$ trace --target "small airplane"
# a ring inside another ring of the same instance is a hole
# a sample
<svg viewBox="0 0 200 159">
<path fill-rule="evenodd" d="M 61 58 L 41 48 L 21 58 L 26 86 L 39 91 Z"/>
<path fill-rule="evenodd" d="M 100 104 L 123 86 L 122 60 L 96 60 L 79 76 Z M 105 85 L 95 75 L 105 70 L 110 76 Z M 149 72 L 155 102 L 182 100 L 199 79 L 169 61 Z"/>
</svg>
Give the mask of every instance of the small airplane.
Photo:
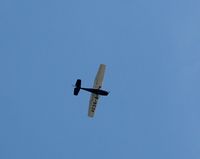
<svg viewBox="0 0 200 159">
<path fill-rule="evenodd" d="M 106 65 L 102 64 L 100 64 L 96 77 L 94 81 L 94 83 L 93 88 L 85 88 L 81 87 L 81 79 L 77 79 L 74 90 L 74 94 L 76 97 L 79 93 L 80 89 L 87 91 L 91 93 L 90 102 L 89 100 L 89 105 L 88 116 L 90 117 L 94 117 L 96 106 L 100 95 L 101 96 L 106 96 L 110 93 L 109 92 L 101 89 L 103 81 Z"/>
</svg>

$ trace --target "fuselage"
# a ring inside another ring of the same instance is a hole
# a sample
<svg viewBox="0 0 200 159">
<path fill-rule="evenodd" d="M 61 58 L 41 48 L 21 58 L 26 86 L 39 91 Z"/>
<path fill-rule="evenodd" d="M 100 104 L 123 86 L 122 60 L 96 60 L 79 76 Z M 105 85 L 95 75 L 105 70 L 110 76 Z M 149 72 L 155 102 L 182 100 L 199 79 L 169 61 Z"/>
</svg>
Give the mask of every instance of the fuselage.
<svg viewBox="0 0 200 159">
<path fill-rule="evenodd" d="M 110 93 L 104 90 L 99 89 L 87 88 L 79 88 L 81 89 L 92 93 L 104 96 L 106 96 Z"/>
</svg>

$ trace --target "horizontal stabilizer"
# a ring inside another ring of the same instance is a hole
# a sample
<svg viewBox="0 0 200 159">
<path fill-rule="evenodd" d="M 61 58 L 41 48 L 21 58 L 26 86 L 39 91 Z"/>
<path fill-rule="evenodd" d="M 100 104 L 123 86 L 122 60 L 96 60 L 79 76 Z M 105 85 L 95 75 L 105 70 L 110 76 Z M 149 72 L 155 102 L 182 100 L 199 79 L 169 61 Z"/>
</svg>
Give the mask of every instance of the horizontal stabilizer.
<svg viewBox="0 0 200 159">
<path fill-rule="evenodd" d="M 79 78 L 76 82 L 74 90 L 74 95 L 76 95 L 77 96 L 81 88 L 81 80 Z"/>
<path fill-rule="evenodd" d="M 76 95 L 77 96 L 80 90 L 80 88 L 74 88 L 74 95 Z"/>
<path fill-rule="evenodd" d="M 79 79 L 77 79 L 75 86 L 77 87 L 81 87 L 81 80 Z"/>
</svg>

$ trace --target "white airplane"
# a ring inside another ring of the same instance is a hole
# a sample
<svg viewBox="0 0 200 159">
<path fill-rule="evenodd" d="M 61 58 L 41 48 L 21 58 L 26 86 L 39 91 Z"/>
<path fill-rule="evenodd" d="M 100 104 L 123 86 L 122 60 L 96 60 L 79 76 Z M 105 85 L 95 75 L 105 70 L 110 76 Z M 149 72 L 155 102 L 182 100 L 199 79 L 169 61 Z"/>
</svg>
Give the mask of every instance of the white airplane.
<svg viewBox="0 0 200 159">
<path fill-rule="evenodd" d="M 77 79 L 74 90 L 74 95 L 77 96 L 80 90 L 81 89 L 86 91 L 91 92 L 91 96 L 90 98 L 89 105 L 88 116 L 90 117 L 94 117 L 96 106 L 100 95 L 102 96 L 106 96 L 110 93 L 109 92 L 101 89 L 104 76 L 106 65 L 102 64 L 100 64 L 96 77 L 94 81 L 94 83 L 93 88 L 85 88 L 81 87 L 81 80 L 79 79 Z"/>
</svg>

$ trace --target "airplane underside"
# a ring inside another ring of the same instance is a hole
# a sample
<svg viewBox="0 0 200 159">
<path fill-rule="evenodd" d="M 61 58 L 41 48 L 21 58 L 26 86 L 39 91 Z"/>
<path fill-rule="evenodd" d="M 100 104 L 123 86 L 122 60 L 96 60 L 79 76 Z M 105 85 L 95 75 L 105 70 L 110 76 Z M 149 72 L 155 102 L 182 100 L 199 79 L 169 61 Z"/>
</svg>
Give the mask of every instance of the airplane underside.
<svg viewBox="0 0 200 159">
<path fill-rule="evenodd" d="M 100 64 L 98 71 L 95 78 L 93 88 L 82 88 L 81 85 L 81 80 L 79 79 L 77 79 L 74 90 L 74 92 L 73 92 L 76 97 L 79 93 L 79 92 L 81 89 L 87 91 L 91 93 L 90 99 L 89 102 L 88 116 L 90 117 L 94 117 L 95 111 L 100 94 L 102 96 L 106 96 L 110 93 L 109 92 L 101 89 L 104 76 L 104 72 L 105 72 L 106 65 L 102 64 Z"/>
<path fill-rule="evenodd" d="M 99 95 L 106 96 L 110 93 L 104 90 L 99 89 L 87 88 L 80 88 L 80 89 L 93 93 Z"/>
</svg>

